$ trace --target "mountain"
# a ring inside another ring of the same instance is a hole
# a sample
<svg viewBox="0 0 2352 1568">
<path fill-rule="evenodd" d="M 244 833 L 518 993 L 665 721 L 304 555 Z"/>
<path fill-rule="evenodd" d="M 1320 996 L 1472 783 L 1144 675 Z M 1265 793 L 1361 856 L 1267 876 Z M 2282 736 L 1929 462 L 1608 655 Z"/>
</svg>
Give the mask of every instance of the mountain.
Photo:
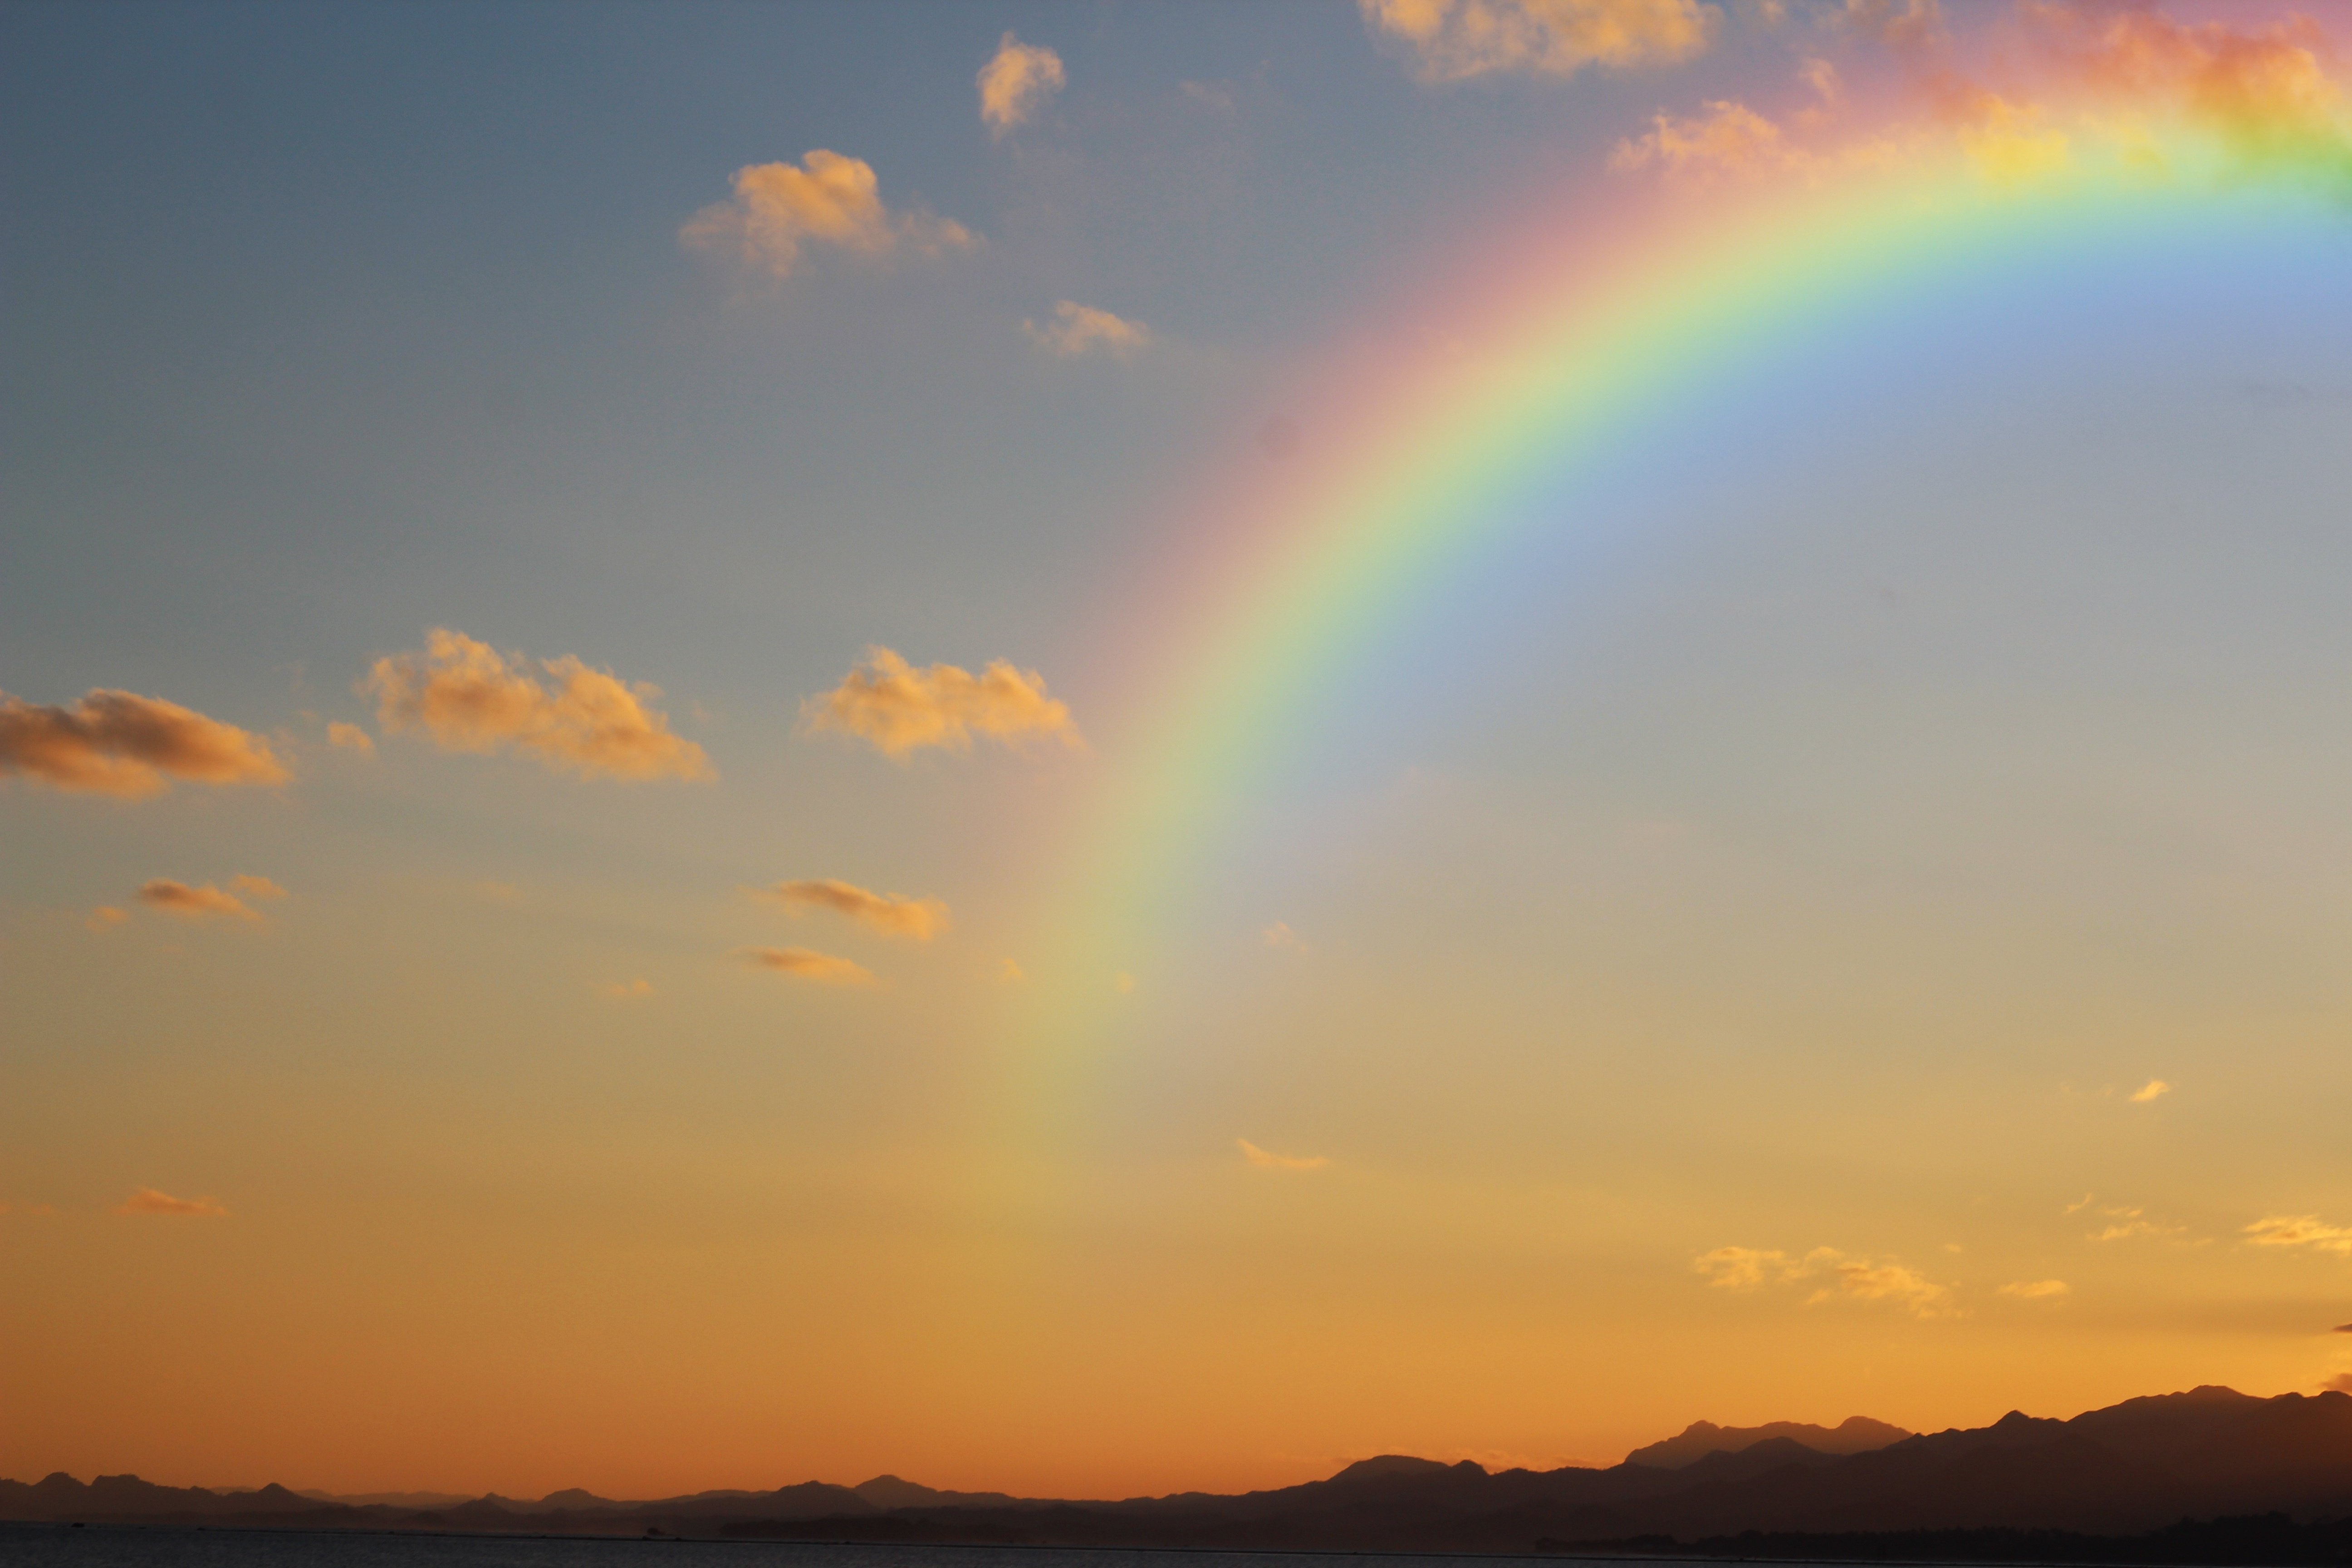
<svg viewBox="0 0 2352 1568">
<path fill-rule="evenodd" d="M 2056 1561 L 2341 1562 L 2332 1543 L 2352 1539 L 2352 1394 L 2252 1397 L 2222 1387 L 2126 1401 L 2061 1421 L 2013 1412 L 1988 1426 L 1907 1436 L 1858 1417 L 1832 1429 L 1788 1423 L 1732 1430 L 1701 1423 L 1612 1467 L 1490 1472 L 1478 1466 L 1390 1454 L 1356 1462 L 1320 1481 L 1237 1495 L 1195 1493 L 1084 1503 L 944 1491 L 884 1475 L 853 1488 L 813 1481 L 758 1492 L 713 1491 L 650 1501 L 618 1502 L 574 1489 L 527 1502 L 492 1495 L 417 1511 L 383 1503 L 324 1502 L 272 1486 L 249 1494 L 159 1487 L 129 1476 L 0 1482 L 0 1519 L 475 1531 L 1093 1546 L 1520 1553 L 1580 1548 L 1656 1552 L 1685 1542 L 1709 1555 L 1884 1556 L 1929 1550 Z"/>
<path fill-rule="evenodd" d="M 1628 1455 L 1625 1462 L 1664 1468 L 1683 1468 L 1710 1452 L 1738 1452 L 1769 1439 L 1789 1439 L 1820 1453 L 1842 1456 L 1877 1449 L 1914 1436 L 1904 1428 L 1865 1417 L 1853 1415 L 1834 1428 L 1792 1422 L 1774 1422 L 1753 1427 L 1724 1427 L 1706 1421 L 1695 1422 L 1675 1436 L 1635 1449 Z"/>
</svg>

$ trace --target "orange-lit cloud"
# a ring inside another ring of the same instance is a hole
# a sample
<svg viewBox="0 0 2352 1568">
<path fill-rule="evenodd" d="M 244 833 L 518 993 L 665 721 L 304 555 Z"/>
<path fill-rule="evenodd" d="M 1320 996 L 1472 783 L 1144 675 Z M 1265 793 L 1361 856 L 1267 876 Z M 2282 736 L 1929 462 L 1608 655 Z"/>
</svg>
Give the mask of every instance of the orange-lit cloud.
<svg viewBox="0 0 2352 1568">
<path fill-rule="evenodd" d="M 174 779 L 220 785 L 281 784 L 290 776 L 264 739 L 169 701 L 120 690 L 92 689 L 70 706 L 36 705 L 0 691 L 0 776 L 21 775 L 59 790 L 136 799 L 163 793 Z"/>
<path fill-rule="evenodd" d="M 2103 1208 L 2098 1212 L 2111 1222 L 2098 1231 L 2088 1234 L 2087 1239 L 2096 1242 L 2111 1242 L 2142 1237 L 2158 1237 L 2179 1235 L 2186 1227 L 2162 1225 L 2146 1218 L 2142 1207 L 2125 1205 Z"/>
<path fill-rule="evenodd" d="M 2231 132 L 2250 152 L 2280 134 L 2341 136 L 2342 90 L 2327 73 L 2331 51 L 2326 37 L 2310 17 L 2293 17 L 2254 33 L 2241 33 L 2223 24 L 2187 25 L 2141 6 L 2027 3 L 2020 12 L 2061 74 L 2114 103 L 2176 102 Z"/>
<path fill-rule="evenodd" d="M 2323 1392 L 2333 1392 L 2352 1394 L 2352 1371 L 2336 1374 L 2326 1381 L 2322 1386 Z"/>
<path fill-rule="evenodd" d="M 1024 331 L 1041 347 L 1058 357 L 1074 358 L 1097 351 L 1125 359 L 1150 344 L 1153 334 L 1142 323 L 1123 319 L 1110 312 L 1065 300 L 1056 305 L 1054 320 L 1042 326 L 1034 321 L 1024 321 Z"/>
<path fill-rule="evenodd" d="M 87 929 L 100 932 L 110 930 L 125 922 L 130 919 L 129 914 L 121 909 L 110 906 L 101 906 L 93 910 L 84 922 Z"/>
<path fill-rule="evenodd" d="M 958 667 L 936 664 L 918 670 L 890 648 L 869 648 L 865 667 L 853 669 L 835 690 L 803 701 L 801 717 L 804 731 L 835 731 L 865 739 L 887 756 L 903 761 L 917 750 L 932 747 L 961 752 L 970 750 L 974 734 L 1007 743 L 1048 737 L 1073 747 L 1083 744 L 1066 704 L 1048 697 L 1041 676 L 1002 660 L 992 662 L 977 676 Z"/>
<path fill-rule="evenodd" d="M 827 910 L 868 926 L 885 935 L 927 942 L 950 929 L 951 919 L 948 905 L 935 898 L 911 898 L 898 894 L 878 894 L 838 879 L 787 881 L 770 889 L 751 890 L 758 896 L 774 899 L 797 910 L 813 908 Z"/>
<path fill-rule="evenodd" d="M 743 956 L 755 964 L 788 975 L 830 985 L 870 985 L 876 984 L 875 976 L 865 967 L 849 959 L 797 947 L 779 948 L 754 947 L 742 950 Z"/>
<path fill-rule="evenodd" d="M 1014 984 L 1025 980 L 1025 973 L 1015 960 L 1008 957 L 1002 960 L 997 976 L 999 982 L 1004 984 Z"/>
<path fill-rule="evenodd" d="M 1694 1269 L 1707 1276 L 1709 1286 L 1738 1291 L 1757 1290 L 1766 1285 L 1823 1280 L 1807 1299 L 1809 1306 L 1838 1299 L 1896 1302 L 1922 1319 L 1955 1315 L 1950 1289 L 1902 1264 L 1850 1256 L 1835 1248 L 1819 1247 L 1794 1260 L 1781 1251 L 1723 1246 L 1694 1259 Z"/>
<path fill-rule="evenodd" d="M 1236 1139 L 1237 1147 L 1249 1163 L 1258 1168 L 1272 1170 L 1307 1171 L 1325 1168 L 1331 1162 L 1325 1156 L 1301 1157 L 1281 1155 L 1263 1149 L 1245 1139 Z"/>
<path fill-rule="evenodd" d="M 391 732 L 423 731 L 445 751 L 488 754 L 508 746 L 555 770 L 634 781 L 665 778 L 704 780 L 716 776 L 702 748 L 670 732 L 667 717 L 653 704 L 659 689 L 624 682 L 570 656 L 539 662 L 550 680 L 544 684 L 520 655 L 504 656 L 488 645 L 448 628 L 434 628 L 424 650 L 378 658 L 361 688 L 377 698 L 379 721 Z"/>
<path fill-rule="evenodd" d="M 2151 1079 L 2147 1084 L 2129 1096 L 2129 1100 L 2134 1103 L 2149 1103 L 2172 1091 L 2174 1085 L 2161 1079 Z"/>
<path fill-rule="evenodd" d="M 215 917 L 227 917 L 257 921 L 262 917 L 232 893 L 208 883 L 194 887 L 171 879 L 155 879 L 142 885 L 138 891 L 139 900 L 152 908 L 184 919 L 199 920 Z"/>
<path fill-rule="evenodd" d="M 805 153 L 799 167 L 783 162 L 744 166 L 732 176 L 733 198 L 703 209 L 683 226 L 679 239 L 688 246 L 728 256 L 747 269 L 781 281 L 797 267 L 806 246 L 814 242 L 869 260 L 881 260 L 901 251 L 929 257 L 972 247 L 977 239 L 961 225 L 923 211 L 890 211 L 880 199 L 875 169 L 863 161 L 821 149 Z"/>
<path fill-rule="evenodd" d="M 285 889 L 266 877 L 247 874 L 240 874 L 230 878 L 231 889 L 248 897 L 265 900 L 280 900 L 289 896 Z"/>
<path fill-rule="evenodd" d="M 1790 166 L 1794 157 L 1782 143 L 1780 131 L 1774 123 L 1735 101 L 1708 102 L 1705 117 L 1687 120 L 1661 113 L 1654 117 L 1652 132 L 1637 139 L 1621 140 L 1612 150 L 1609 160 L 1612 170 L 1630 172 L 1655 166 L 1673 175 L 1706 169 L 1748 173 Z"/>
<path fill-rule="evenodd" d="M 1835 16 L 1836 23 L 1844 29 L 1868 37 L 1896 50 L 1936 48 L 1948 41 L 1938 0 L 1845 0 L 1844 9 Z"/>
<path fill-rule="evenodd" d="M 2243 1232 L 2251 1245 L 2305 1247 L 2352 1257 L 2352 1228 L 2325 1225 L 2315 1215 L 2268 1215 L 2244 1227 Z"/>
<path fill-rule="evenodd" d="M 1066 84 L 1064 64 L 1056 52 L 1048 47 L 1022 44 L 1012 31 L 1004 32 L 996 53 L 979 72 L 977 79 L 981 117 L 994 137 L 1033 119 L 1047 100 Z"/>
<path fill-rule="evenodd" d="M 1292 951 L 1303 951 L 1306 943 L 1286 922 L 1276 921 L 1264 929 L 1261 934 L 1263 944 L 1269 948 Z"/>
<path fill-rule="evenodd" d="M 373 756 L 375 752 L 375 742 L 367 731 L 357 725 L 337 721 L 328 724 L 327 732 L 330 744 L 337 748 L 355 751 L 364 755 Z"/>
<path fill-rule="evenodd" d="M 1414 56 L 1419 77 L 1428 82 L 1454 81 L 1497 71 L 1522 71 L 1567 77 L 1590 65 L 1621 68 L 1676 63 L 1703 52 L 1710 44 L 1721 15 L 1718 7 L 1694 0 L 1359 0 L 1362 14 L 1374 31 L 1403 45 Z"/>
<path fill-rule="evenodd" d="M 2001 1296 L 2022 1300 L 2056 1300 L 2071 1294 L 2071 1288 L 2066 1282 L 2053 1279 L 2032 1281 L 2014 1281 L 1999 1287 L 1996 1293 Z"/>
<path fill-rule="evenodd" d="M 599 987 L 601 994 L 614 1000 L 634 1000 L 646 998 L 654 994 L 654 987 L 643 978 L 636 978 L 630 981 L 606 984 Z"/>
<path fill-rule="evenodd" d="M 178 1198 L 151 1187 L 142 1186 L 112 1211 L 119 1215 L 156 1215 L 194 1217 L 223 1217 L 230 1212 L 215 1200 L 209 1198 Z"/>
</svg>

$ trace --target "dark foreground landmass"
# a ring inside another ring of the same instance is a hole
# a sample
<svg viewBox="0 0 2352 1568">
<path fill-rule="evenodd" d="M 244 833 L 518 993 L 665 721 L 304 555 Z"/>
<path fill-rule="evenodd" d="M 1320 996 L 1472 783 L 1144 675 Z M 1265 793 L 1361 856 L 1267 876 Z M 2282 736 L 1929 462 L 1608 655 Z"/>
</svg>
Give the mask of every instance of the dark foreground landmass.
<svg viewBox="0 0 2352 1568">
<path fill-rule="evenodd" d="M 0 1482 L 0 1520 L 250 1528 L 350 1529 L 1104 1547 L 1709 1556 L 1820 1560 L 2268 1564 L 2352 1563 L 2352 1394 L 2257 1398 L 2212 1387 L 2130 1401 L 2063 1421 L 2012 1414 L 1988 1427 L 1916 1435 L 1858 1418 L 1841 1426 L 1725 1429 L 1701 1424 L 1614 1467 L 1505 1471 L 1395 1456 L 1361 1461 L 1320 1482 L 1238 1495 L 1196 1494 L 1082 1502 L 941 1491 L 886 1476 L 852 1488 L 812 1481 L 767 1491 L 716 1491 L 649 1501 L 608 1500 L 573 1489 L 531 1501 L 488 1496 L 442 1507 L 327 1500 L 274 1486 L 247 1493 L 158 1487 L 129 1476 Z"/>
</svg>

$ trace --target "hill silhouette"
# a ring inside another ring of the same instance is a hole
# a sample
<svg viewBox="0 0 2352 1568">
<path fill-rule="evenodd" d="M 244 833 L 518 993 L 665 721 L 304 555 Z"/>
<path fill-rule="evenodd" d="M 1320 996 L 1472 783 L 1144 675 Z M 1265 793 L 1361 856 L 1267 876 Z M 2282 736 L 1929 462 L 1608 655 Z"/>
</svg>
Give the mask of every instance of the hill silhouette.
<svg viewBox="0 0 2352 1568">
<path fill-rule="evenodd" d="M 439 1509 L 320 1502 L 278 1487 L 236 1493 L 155 1486 L 131 1476 L 0 1482 L 0 1520 L 530 1531 L 1108 1546 L 1519 1552 L 1581 1547 L 1737 1555 L 1885 1558 L 1933 1554 L 2062 1561 L 2348 1562 L 2352 1552 L 2352 1394 L 2263 1398 L 2206 1387 L 2122 1403 L 2061 1421 L 2012 1412 L 1990 1426 L 1889 1437 L 1887 1426 L 1856 1417 L 1833 1429 L 1781 1423 L 1743 1429 L 1699 1424 L 1612 1467 L 1501 1470 L 1391 1454 L 1359 1461 L 1319 1481 L 1236 1495 L 1191 1493 L 1102 1502 L 944 1491 L 884 1475 L 853 1488 L 812 1480 L 763 1491 L 711 1491 L 659 1500 L 619 1502 L 573 1489 L 527 1501 L 489 1495 Z"/>
</svg>

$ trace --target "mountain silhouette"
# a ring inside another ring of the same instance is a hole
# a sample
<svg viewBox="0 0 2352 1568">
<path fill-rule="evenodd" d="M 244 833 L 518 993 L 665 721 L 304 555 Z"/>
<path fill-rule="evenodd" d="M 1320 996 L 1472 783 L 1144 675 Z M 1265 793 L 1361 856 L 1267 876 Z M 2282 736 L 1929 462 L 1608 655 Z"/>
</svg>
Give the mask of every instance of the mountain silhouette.
<svg viewBox="0 0 2352 1568">
<path fill-rule="evenodd" d="M 1478 1465 L 1391 1454 L 1356 1461 L 1320 1481 L 1234 1495 L 1187 1493 L 1111 1501 L 1075 1501 L 943 1491 L 885 1474 L 853 1488 L 812 1480 L 765 1491 L 716 1490 L 656 1500 L 616 1501 L 573 1489 L 526 1503 L 493 1494 L 431 1510 L 322 1501 L 274 1486 L 248 1493 L 155 1486 L 131 1476 L 0 1482 L 0 1520 L 481 1531 L 821 1540 L 1345 1551 L 1523 1552 L 1579 1547 L 1660 1552 L 1685 1542 L 1713 1554 L 1868 1556 L 1927 1551 L 2043 1560 L 2338 1562 L 2352 1532 L 2352 1394 L 2252 1397 L 2222 1387 L 2129 1400 L 2063 1421 L 2012 1413 L 1984 1427 L 1912 1435 L 1859 1417 L 1832 1428 L 1789 1423 L 1730 1429 L 1702 1422 L 1612 1467 L 1489 1472 Z"/>
</svg>

